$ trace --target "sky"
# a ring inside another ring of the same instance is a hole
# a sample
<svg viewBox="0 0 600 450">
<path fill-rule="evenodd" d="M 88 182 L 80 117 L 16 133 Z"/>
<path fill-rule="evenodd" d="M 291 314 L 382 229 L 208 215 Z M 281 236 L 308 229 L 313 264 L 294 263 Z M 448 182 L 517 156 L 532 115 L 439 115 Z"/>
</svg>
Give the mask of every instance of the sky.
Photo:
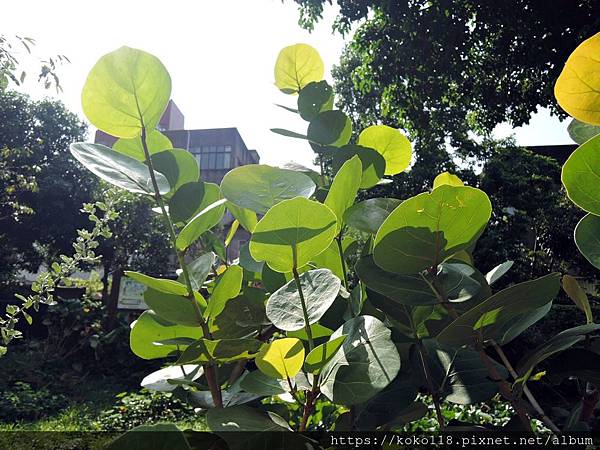
<svg viewBox="0 0 600 450">
<path fill-rule="evenodd" d="M 335 7 L 326 7 L 324 18 L 311 34 L 299 27 L 296 4 L 291 0 L 168 0 L 106 0 L 92 3 L 63 0 L 44 1 L 18 0 L 2 6 L 0 29 L 4 35 L 18 34 L 36 39 L 35 54 L 40 56 L 64 54 L 72 61 L 58 70 L 64 91 L 58 94 L 53 90 L 45 90 L 36 82 L 35 66 L 25 65 L 31 75 L 20 89 L 36 98 L 50 96 L 62 100 L 68 108 L 83 118 L 80 95 L 87 74 L 99 57 L 124 45 L 142 49 L 157 56 L 170 72 L 172 80 L 172 98 L 184 114 L 186 129 L 237 127 L 248 147 L 257 149 L 264 164 L 280 165 L 292 160 L 308 166 L 312 165 L 313 153 L 306 142 L 280 136 L 270 132 L 270 128 L 283 128 L 304 133 L 307 124 L 296 115 L 277 107 L 273 103 L 295 107 L 296 98 L 280 93 L 274 85 L 273 68 L 278 52 L 285 46 L 301 42 L 313 45 L 320 53 L 326 66 L 326 78 L 331 82 L 329 70 L 338 61 L 344 46 L 344 39 L 330 30 L 336 14 Z M 500 124 L 495 131 L 497 138 L 514 134 L 519 145 L 571 144 L 565 126 L 543 109 L 534 116 L 529 126 L 516 129 L 507 124 Z"/>
</svg>

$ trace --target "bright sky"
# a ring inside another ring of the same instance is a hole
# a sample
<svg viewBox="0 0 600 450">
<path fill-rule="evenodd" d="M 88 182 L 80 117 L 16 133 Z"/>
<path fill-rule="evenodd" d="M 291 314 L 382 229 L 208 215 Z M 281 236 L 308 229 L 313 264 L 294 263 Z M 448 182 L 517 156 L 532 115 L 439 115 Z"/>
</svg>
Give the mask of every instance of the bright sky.
<svg viewBox="0 0 600 450">
<path fill-rule="evenodd" d="M 295 115 L 275 106 L 278 102 L 295 108 L 295 97 L 282 94 L 273 86 L 273 66 L 280 48 L 303 41 L 318 48 L 327 69 L 337 62 L 344 46 L 343 38 L 330 32 L 336 11 L 331 6 L 312 34 L 297 26 L 298 15 L 296 4 L 290 0 L 187 0 L 106 0 L 94 3 L 93 10 L 88 2 L 18 0 L 3 5 L 0 17 L 0 29 L 4 35 L 18 34 L 36 39 L 38 44 L 33 51 L 40 56 L 65 54 L 72 62 L 62 67 L 59 72 L 64 92 L 57 94 L 52 90 L 46 91 L 35 82 L 35 70 L 29 70 L 31 76 L 22 89 L 36 98 L 50 95 L 59 98 L 73 111 L 83 117 L 80 104 L 80 92 L 88 72 L 99 57 L 123 45 L 139 48 L 158 56 L 170 72 L 173 84 L 172 97 L 185 116 L 187 129 L 237 127 L 249 148 L 257 149 L 264 164 L 279 165 L 292 160 L 311 166 L 313 153 L 306 142 L 273 134 L 269 128 L 284 128 L 304 133 L 307 124 Z M 566 131 L 566 124 L 550 117 L 547 111 L 542 111 L 533 118 L 531 125 L 514 131 L 507 125 L 497 126 L 497 136 L 507 136 L 514 132 L 520 145 L 535 145 L 571 143 Z"/>
</svg>

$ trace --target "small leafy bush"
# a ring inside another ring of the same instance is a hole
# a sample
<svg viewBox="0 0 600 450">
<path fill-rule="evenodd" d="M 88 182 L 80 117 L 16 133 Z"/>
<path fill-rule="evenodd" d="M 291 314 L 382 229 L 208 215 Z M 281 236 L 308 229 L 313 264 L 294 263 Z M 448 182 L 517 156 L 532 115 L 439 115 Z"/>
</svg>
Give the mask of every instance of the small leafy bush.
<svg viewBox="0 0 600 450">
<path fill-rule="evenodd" d="M 67 398 L 63 395 L 52 392 L 45 388 L 33 388 L 30 384 L 22 382 L 16 382 L 7 389 L 0 390 L 0 422 L 13 422 L 23 420 L 35 420 L 54 413 L 67 405 Z"/>
<path fill-rule="evenodd" d="M 586 429 L 592 421 L 597 380 L 588 364 L 598 360 L 597 337 L 600 326 L 594 322 L 588 299 L 573 276 L 562 276 L 563 288 L 585 314 L 585 322 L 552 336 L 513 362 L 502 348 L 546 316 L 561 287 L 561 273 L 554 272 L 498 290 L 496 282 L 512 268 L 509 260 L 484 274 L 474 264 L 472 252 L 492 216 L 492 204 L 486 193 L 445 172 L 433 178 L 431 189 L 408 199 L 374 198 L 357 202 L 359 194 L 410 168 L 412 145 L 403 132 L 384 125 L 373 125 L 353 135 L 351 118 L 334 108 L 334 91 L 323 78 L 324 66 L 317 51 L 305 43 L 283 48 L 275 64 L 275 84 L 283 93 L 296 96 L 296 105 L 282 108 L 308 122 L 305 133 L 275 128 L 274 133 L 305 141 L 315 153 L 320 171 L 293 164 L 282 167 L 247 165 L 230 170 L 219 185 L 201 181 L 197 160 L 186 150 L 176 149 L 156 127 L 171 94 L 171 77 L 159 59 L 141 50 L 124 47 L 101 57 L 88 76 L 82 92 L 83 111 L 96 127 L 118 138 L 112 149 L 99 144 L 74 143 L 71 154 L 94 174 L 117 187 L 151 198 L 167 226 L 180 269 L 178 280 L 155 278 L 133 270 L 124 274 L 146 286 L 145 301 L 149 307 L 131 326 L 130 347 L 134 354 L 145 360 L 165 359 L 169 365 L 144 377 L 143 387 L 171 393 L 206 411 L 207 426 L 234 446 L 236 437 L 227 431 L 281 431 L 317 429 L 354 430 L 398 429 L 420 420 L 430 412 L 422 394 L 431 399 L 438 429 L 476 428 L 471 412 L 445 413 L 443 404 L 472 406 L 501 396 L 512 408 L 511 426 L 533 433 L 540 421 L 551 431 Z M 575 239 L 582 254 L 599 269 L 600 191 L 597 186 L 600 135 L 584 142 L 565 164 L 562 178 L 570 199 L 589 213 L 576 228 Z M 582 385 L 568 420 L 556 422 L 537 400 L 528 385 L 545 377 L 555 380 L 578 377 Z M 558 102 L 574 103 L 573 111 L 600 111 L 598 99 L 577 100 L 581 86 L 570 96 L 570 82 L 558 79 Z M 252 237 L 233 264 L 221 255 L 238 226 L 247 230 Z M 568 352 L 574 362 L 567 367 L 537 371 L 551 356 Z M 586 61 L 581 71 L 596 81 L 600 66 L 593 57 L 569 59 L 567 66 Z M 235 219 L 224 241 L 213 231 L 228 210 Z M 600 51 L 599 34 L 575 51 Z M 284 409 L 270 398 L 282 395 L 294 405 Z M 580 118 L 600 126 L 600 112 Z M 192 250 L 201 242 L 204 253 L 192 259 Z"/>
<path fill-rule="evenodd" d="M 179 400 L 171 393 L 155 392 L 143 389 L 138 392 L 123 392 L 117 396 L 117 401 L 114 406 L 101 412 L 96 423 L 100 429 L 108 431 L 123 431 L 142 425 L 168 421 L 168 422 L 191 421 L 198 419 L 198 413 L 194 412 L 194 408 Z"/>
</svg>

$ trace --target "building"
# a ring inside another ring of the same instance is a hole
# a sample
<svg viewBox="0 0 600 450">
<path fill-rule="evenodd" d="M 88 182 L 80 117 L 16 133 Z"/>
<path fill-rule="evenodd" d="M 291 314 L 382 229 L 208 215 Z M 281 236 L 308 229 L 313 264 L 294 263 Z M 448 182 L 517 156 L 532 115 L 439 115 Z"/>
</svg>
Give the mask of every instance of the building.
<svg viewBox="0 0 600 450">
<path fill-rule="evenodd" d="M 260 160 L 258 152 L 253 149 L 248 149 L 237 128 L 225 128 L 185 130 L 185 117 L 174 102 L 170 100 L 157 128 L 171 140 L 173 147 L 185 149 L 194 154 L 199 164 L 202 181 L 220 184 L 225 174 L 230 170 L 237 167 L 250 164 L 258 164 Z M 235 259 L 239 254 L 239 249 L 242 244 L 248 241 L 250 237 L 248 233 L 240 227 L 227 249 L 228 259 Z M 110 146 L 118 139 L 98 129 L 95 136 L 95 142 Z M 225 234 L 234 219 L 228 211 L 221 224 Z"/>
<path fill-rule="evenodd" d="M 184 126 L 185 118 L 175 103 L 171 99 L 157 127 L 157 128 L 171 140 L 173 147 L 185 149 L 194 154 L 201 168 L 201 180 L 219 184 L 226 173 L 233 168 L 249 164 L 258 164 L 260 160 L 258 152 L 253 149 L 248 149 L 237 128 L 226 128 L 186 130 Z M 110 146 L 114 144 L 116 138 L 98 130 L 95 136 L 95 142 Z"/>
</svg>

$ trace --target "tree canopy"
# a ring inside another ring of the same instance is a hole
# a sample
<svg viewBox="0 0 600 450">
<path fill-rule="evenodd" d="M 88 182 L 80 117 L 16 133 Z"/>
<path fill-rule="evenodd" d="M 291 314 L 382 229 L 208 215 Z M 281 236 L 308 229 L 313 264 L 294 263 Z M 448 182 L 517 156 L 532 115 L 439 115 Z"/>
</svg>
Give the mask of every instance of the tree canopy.
<svg viewBox="0 0 600 450">
<path fill-rule="evenodd" d="M 406 130 L 415 142 L 417 158 L 429 171 L 444 170 L 453 164 L 452 158 L 443 150 L 450 146 L 458 157 L 485 157 L 486 149 L 479 145 L 475 135 L 487 135 L 499 123 L 508 122 L 515 127 L 526 124 L 538 107 L 548 107 L 552 113 L 564 117 L 553 96 L 553 86 L 570 52 L 585 38 L 596 32 L 600 25 L 600 4 L 593 0 L 557 0 L 549 7 L 545 0 L 511 0 L 496 2 L 469 0 L 451 0 L 431 2 L 424 0 L 336 0 L 341 10 L 333 28 L 342 33 L 348 32 L 354 23 L 358 26 L 333 74 L 341 108 L 350 114 L 358 127 L 379 122 Z M 326 0 L 295 0 L 300 6 L 300 23 L 310 29 L 320 17 Z"/>
</svg>

